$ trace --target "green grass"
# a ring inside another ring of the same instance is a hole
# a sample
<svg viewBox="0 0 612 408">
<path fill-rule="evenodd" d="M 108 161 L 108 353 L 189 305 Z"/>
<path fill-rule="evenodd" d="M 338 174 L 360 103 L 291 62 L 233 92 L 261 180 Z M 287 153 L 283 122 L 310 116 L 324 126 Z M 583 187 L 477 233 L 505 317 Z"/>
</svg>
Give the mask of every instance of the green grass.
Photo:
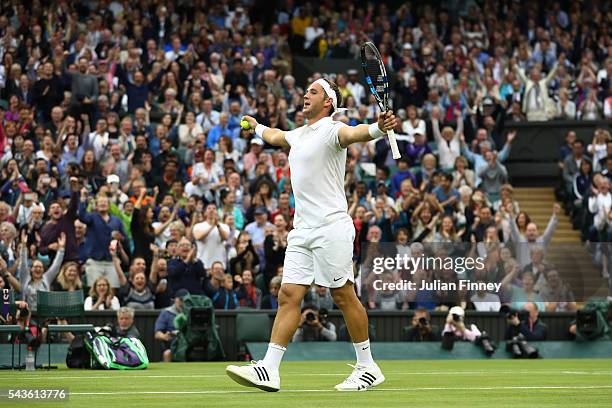
<svg viewBox="0 0 612 408">
<path fill-rule="evenodd" d="M 375 390 L 357 393 L 340 393 L 333 390 L 333 386 L 344 379 L 351 369 L 343 362 L 288 362 L 283 364 L 281 373 L 282 387 L 280 393 L 267 393 L 253 389 L 241 387 L 226 377 L 224 370 L 226 363 L 192 363 L 152 364 L 148 370 L 127 372 L 59 369 L 32 373 L 0 371 L 0 388 L 13 386 L 44 388 L 69 388 L 70 396 L 69 403 L 10 403 L 6 400 L 0 400 L 0 406 L 31 407 L 45 407 L 60 406 L 93 408 L 102 406 L 116 408 L 131 406 L 150 407 L 266 407 L 270 408 L 327 407 L 430 407 L 434 406 L 479 407 L 541 407 L 582 406 L 597 407 L 612 406 L 612 360 L 495 360 L 429 361 L 416 360 L 412 361 L 385 361 L 379 362 L 387 380 Z"/>
</svg>

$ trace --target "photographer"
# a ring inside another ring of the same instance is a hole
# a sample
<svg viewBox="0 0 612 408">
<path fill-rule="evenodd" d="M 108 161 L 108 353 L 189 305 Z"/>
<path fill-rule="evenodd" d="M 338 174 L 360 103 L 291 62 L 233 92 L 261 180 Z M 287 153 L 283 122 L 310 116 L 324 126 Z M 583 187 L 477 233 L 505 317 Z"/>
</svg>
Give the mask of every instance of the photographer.
<svg viewBox="0 0 612 408">
<path fill-rule="evenodd" d="M 15 313 L 14 324 L 19 325 L 22 331 L 16 335 L 11 335 L 11 342 L 17 344 L 24 344 L 35 349 L 40 345 L 40 333 L 37 325 L 35 321 L 31 320 L 31 313 L 28 304 L 24 301 L 16 301 L 15 304 L 17 308 Z"/>
<path fill-rule="evenodd" d="M 547 326 L 538 320 L 539 310 L 537 304 L 532 302 L 530 302 L 525 304 L 524 309 L 526 312 L 526 316 L 517 311 L 512 311 L 508 312 L 507 317 L 508 326 L 506 330 L 506 334 L 505 338 L 509 340 L 522 333 L 527 341 L 544 341 L 547 337 Z"/>
<path fill-rule="evenodd" d="M 302 312 L 301 319 L 299 326 L 293 337 L 293 342 L 310 341 L 336 341 L 337 335 L 335 325 L 327 320 L 327 310 L 324 309 L 318 310 L 314 307 L 305 307 Z"/>
<path fill-rule="evenodd" d="M 431 324 L 431 320 L 429 312 L 425 309 L 416 309 L 412 318 L 412 326 L 404 328 L 404 341 L 412 342 L 433 341 L 440 341 L 439 328 Z"/>
<path fill-rule="evenodd" d="M 155 325 L 155 340 L 160 341 L 162 350 L 163 360 L 165 362 L 172 362 L 171 344 L 177 334 L 177 331 L 174 325 L 175 316 L 183 312 L 183 297 L 189 295 L 189 292 L 185 289 L 180 289 L 175 293 L 173 305 L 162 310 L 157 319 Z"/>
<path fill-rule="evenodd" d="M 442 332 L 442 336 L 447 336 L 451 333 L 454 334 L 455 339 L 473 342 L 481 335 L 480 331 L 473 324 L 470 329 L 465 327 L 464 319 L 465 313 L 463 309 L 459 306 L 454 306 L 449 311 L 444 328 Z"/>
</svg>

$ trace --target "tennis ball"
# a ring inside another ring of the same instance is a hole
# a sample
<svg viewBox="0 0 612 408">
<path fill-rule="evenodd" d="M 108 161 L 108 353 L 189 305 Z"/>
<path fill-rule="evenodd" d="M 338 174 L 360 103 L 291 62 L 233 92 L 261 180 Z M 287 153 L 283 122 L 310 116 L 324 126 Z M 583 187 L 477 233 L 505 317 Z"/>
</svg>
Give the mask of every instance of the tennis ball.
<svg viewBox="0 0 612 408">
<path fill-rule="evenodd" d="M 250 129 L 250 125 L 248 121 L 246 120 L 242 120 L 240 123 L 241 128 L 245 130 L 249 130 Z"/>
</svg>

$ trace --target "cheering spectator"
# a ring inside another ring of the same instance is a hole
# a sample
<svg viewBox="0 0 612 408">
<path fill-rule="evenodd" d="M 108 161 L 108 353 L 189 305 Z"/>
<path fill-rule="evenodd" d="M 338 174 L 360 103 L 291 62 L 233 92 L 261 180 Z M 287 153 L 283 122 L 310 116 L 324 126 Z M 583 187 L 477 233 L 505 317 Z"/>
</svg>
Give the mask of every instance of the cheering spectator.
<svg viewBox="0 0 612 408">
<path fill-rule="evenodd" d="M 87 190 L 82 188 L 79 211 L 79 220 L 87 226 L 86 245 L 85 251 L 87 259 L 85 266 L 85 270 L 87 278 L 87 282 L 95 282 L 97 278 L 101 276 L 107 278 L 114 289 L 119 288 L 120 284 L 114 267 L 112 261 L 112 257 L 109 248 L 112 240 L 121 241 L 125 236 L 122 222 L 116 217 L 109 214 L 109 199 L 105 196 L 99 195 L 95 201 L 96 212 L 89 212 L 87 208 Z"/>
<path fill-rule="evenodd" d="M 103 277 L 99 277 L 92 285 L 89 292 L 89 296 L 85 299 L 84 308 L 86 311 L 107 310 L 118 310 L 120 306 L 118 298 L 114 295 L 114 291 L 111 287 L 107 279 Z"/>
</svg>

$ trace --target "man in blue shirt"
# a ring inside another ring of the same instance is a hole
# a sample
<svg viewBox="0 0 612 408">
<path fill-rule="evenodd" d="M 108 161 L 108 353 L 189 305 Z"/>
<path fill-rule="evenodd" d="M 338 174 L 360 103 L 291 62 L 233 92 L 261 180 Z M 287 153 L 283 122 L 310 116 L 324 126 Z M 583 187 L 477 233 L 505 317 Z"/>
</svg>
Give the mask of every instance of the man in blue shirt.
<svg viewBox="0 0 612 408">
<path fill-rule="evenodd" d="M 212 149 L 216 149 L 220 139 L 222 136 L 227 135 L 234 141 L 239 137 L 240 127 L 231 129 L 229 123 L 229 117 L 227 111 L 220 114 L 219 120 L 219 124 L 215 126 L 209 131 L 207 139 L 207 146 Z"/>
<path fill-rule="evenodd" d="M 185 289 L 180 289 L 175 293 L 173 305 L 162 310 L 156 321 L 154 330 L 155 332 L 155 339 L 161 342 L 162 353 L 164 362 L 172 362 L 171 344 L 177 333 L 176 329 L 174 325 L 174 320 L 177 315 L 183 312 L 183 298 L 190 293 Z"/>
<path fill-rule="evenodd" d="M 87 210 L 87 190 L 83 189 L 81 192 L 81 200 L 79 210 L 79 220 L 84 223 L 87 227 L 85 246 L 85 251 L 87 259 L 85 263 L 85 269 L 88 287 L 92 285 L 98 277 L 106 277 L 113 288 L 119 288 L 120 284 L 112 262 L 112 257 L 109 251 L 109 246 L 113 240 L 113 245 L 117 245 L 117 241 L 123 240 L 126 235 L 121 220 L 118 218 L 109 214 L 109 199 L 105 196 L 99 195 L 96 200 L 94 213 Z"/>
<path fill-rule="evenodd" d="M 446 173 L 442 173 L 441 178 L 440 185 L 434 188 L 432 192 L 440 203 L 443 208 L 446 215 L 453 215 L 456 204 L 459 201 L 460 197 L 458 190 L 453 188 L 452 187 L 453 175 Z"/>
</svg>

